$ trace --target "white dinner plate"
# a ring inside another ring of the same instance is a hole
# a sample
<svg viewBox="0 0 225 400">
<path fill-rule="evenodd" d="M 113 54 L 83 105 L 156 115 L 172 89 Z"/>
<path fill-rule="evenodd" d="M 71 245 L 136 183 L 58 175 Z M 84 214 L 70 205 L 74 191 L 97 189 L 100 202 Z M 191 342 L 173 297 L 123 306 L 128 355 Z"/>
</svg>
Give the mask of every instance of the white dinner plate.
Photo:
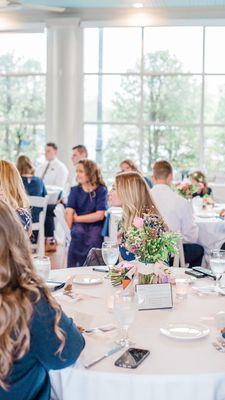
<svg viewBox="0 0 225 400">
<path fill-rule="evenodd" d="M 208 335 L 210 330 L 209 329 L 209 328 L 203 325 L 199 324 L 170 324 L 165 327 L 160 328 L 160 332 L 164 335 L 173 339 L 190 340 L 199 339 L 204 337 Z"/>
<path fill-rule="evenodd" d="M 86 285 L 92 285 L 99 284 L 103 282 L 103 279 L 97 275 L 93 274 L 79 274 L 81 275 L 76 275 L 73 280 L 73 281 L 75 284 Z"/>
<path fill-rule="evenodd" d="M 198 285 L 200 286 L 196 285 L 192 286 L 192 290 L 193 290 L 199 293 L 204 294 L 214 294 L 215 292 L 215 285 L 211 284 L 207 284 L 209 285 Z"/>
<path fill-rule="evenodd" d="M 198 216 L 196 217 L 205 218 L 215 218 L 219 216 L 218 213 L 212 212 L 201 212 L 203 213 L 199 213 L 195 214 Z"/>
</svg>

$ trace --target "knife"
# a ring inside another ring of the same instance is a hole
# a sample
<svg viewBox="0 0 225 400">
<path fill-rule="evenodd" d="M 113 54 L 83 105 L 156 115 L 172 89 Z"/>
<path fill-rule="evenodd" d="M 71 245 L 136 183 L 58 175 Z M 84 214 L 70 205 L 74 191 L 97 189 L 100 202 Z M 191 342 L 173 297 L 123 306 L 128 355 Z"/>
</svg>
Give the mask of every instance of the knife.
<svg viewBox="0 0 225 400">
<path fill-rule="evenodd" d="M 87 364 L 84 364 L 84 367 L 87 368 L 91 367 L 99 362 L 104 359 L 119 351 L 123 348 L 124 348 L 124 345 L 118 345 L 116 346 L 107 352 L 102 356 L 99 357 Z"/>
</svg>

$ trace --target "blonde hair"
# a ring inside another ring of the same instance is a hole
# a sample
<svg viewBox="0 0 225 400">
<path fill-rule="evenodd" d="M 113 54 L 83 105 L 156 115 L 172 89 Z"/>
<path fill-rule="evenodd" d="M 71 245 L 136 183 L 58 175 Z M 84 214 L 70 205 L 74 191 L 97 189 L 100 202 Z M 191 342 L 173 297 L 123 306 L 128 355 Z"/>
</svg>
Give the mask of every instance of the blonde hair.
<svg viewBox="0 0 225 400">
<path fill-rule="evenodd" d="M 123 210 L 123 220 L 125 229 L 128 229 L 132 224 L 135 216 L 141 217 L 145 211 L 151 214 L 159 216 L 161 219 L 161 216 L 151 196 L 149 188 L 145 180 L 139 173 L 135 172 L 126 172 L 120 174 L 116 176 L 116 188 L 118 196 L 121 201 Z"/>
<path fill-rule="evenodd" d="M 12 206 L 12 208 L 17 209 L 19 208 L 28 209 L 29 205 L 28 198 L 26 194 L 22 179 L 15 165 L 11 162 L 3 160 L 0 160 L 0 191 L 2 188 L 3 194 L 3 198 L 6 203 Z"/>
<path fill-rule="evenodd" d="M 196 171 L 192 173 L 188 176 L 193 179 L 199 183 L 201 183 L 205 185 L 205 186 L 207 185 L 206 178 L 205 174 L 200 171 Z"/>
<path fill-rule="evenodd" d="M 29 157 L 25 155 L 20 155 L 17 160 L 16 166 L 21 176 L 22 176 L 27 174 L 34 175 L 35 170 L 33 165 Z"/>
<path fill-rule="evenodd" d="M 29 242 L 21 224 L 19 222 L 15 212 L 9 205 L 0 200 L 0 356 L 0 387 L 7 391 L 8 385 L 7 378 L 15 361 L 21 359 L 28 351 L 30 347 L 30 322 L 33 312 L 34 306 L 41 297 L 45 297 L 50 306 L 55 310 L 54 325 L 54 331 L 59 340 L 60 345 L 56 353 L 61 353 L 65 343 L 65 338 L 63 332 L 58 325 L 61 317 L 61 309 L 52 296 L 42 279 L 37 275 L 33 266 L 29 244 Z"/>
</svg>

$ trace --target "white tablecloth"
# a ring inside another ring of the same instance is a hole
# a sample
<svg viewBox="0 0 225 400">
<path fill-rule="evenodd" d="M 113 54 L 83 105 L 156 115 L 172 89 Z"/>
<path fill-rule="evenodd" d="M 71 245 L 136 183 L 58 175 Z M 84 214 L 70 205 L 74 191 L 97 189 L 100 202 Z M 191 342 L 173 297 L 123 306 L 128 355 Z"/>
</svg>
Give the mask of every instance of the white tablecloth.
<svg viewBox="0 0 225 400">
<path fill-rule="evenodd" d="M 88 370 L 83 369 L 82 362 L 95 356 L 103 354 L 105 348 L 110 346 L 115 337 L 115 332 L 96 334 L 86 334 L 86 346 L 79 363 L 73 367 L 58 371 L 51 371 L 50 374 L 53 391 L 52 398 L 59 400 L 179 400 L 225 400 L 225 354 L 216 351 L 211 343 L 215 338 L 215 329 L 210 318 L 217 312 L 225 309 L 224 297 L 218 297 L 214 295 L 199 297 L 191 293 L 187 299 L 175 304 L 174 308 L 169 310 L 139 311 L 131 330 L 131 337 L 136 343 L 136 347 L 149 349 L 152 354 L 135 370 L 128 370 L 114 366 L 114 362 L 124 351 L 119 352 L 97 364 Z M 70 299 L 61 301 L 62 307 L 70 316 L 75 317 L 79 312 L 84 313 L 82 318 L 94 326 L 98 321 L 113 322 L 113 314 L 107 312 L 104 299 L 105 289 L 103 284 L 92 286 L 76 286 L 76 290 L 98 296 L 100 298 L 82 300 L 76 303 Z M 211 329 L 210 334 L 205 338 L 188 342 L 169 339 L 160 334 L 159 328 L 169 323 L 185 322 L 190 323 L 200 323 L 204 321 Z M 63 279 L 74 271 L 68 270 L 56 270 L 51 273 L 53 279 Z M 89 273 L 91 268 L 75 269 L 75 273 Z"/>
</svg>

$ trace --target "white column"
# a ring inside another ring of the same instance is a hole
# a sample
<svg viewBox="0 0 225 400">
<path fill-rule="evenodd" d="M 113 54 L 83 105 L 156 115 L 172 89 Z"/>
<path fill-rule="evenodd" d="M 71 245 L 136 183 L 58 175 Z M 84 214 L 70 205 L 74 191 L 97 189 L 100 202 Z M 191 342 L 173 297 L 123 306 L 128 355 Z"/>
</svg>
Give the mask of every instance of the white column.
<svg viewBox="0 0 225 400">
<path fill-rule="evenodd" d="M 75 18 L 63 18 L 58 19 L 52 19 L 47 21 L 47 81 L 46 106 L 46 142 L 53 141 L 59 146 L 59 157 L 70 169 L 71 165 L 70 159 L 72 146 L 83 143 L 82 123 L 83 117 L 82 109 L 83 101 L 82 66 L 82 30 L 79 26 L 79 19 Z"/>
</svg>

